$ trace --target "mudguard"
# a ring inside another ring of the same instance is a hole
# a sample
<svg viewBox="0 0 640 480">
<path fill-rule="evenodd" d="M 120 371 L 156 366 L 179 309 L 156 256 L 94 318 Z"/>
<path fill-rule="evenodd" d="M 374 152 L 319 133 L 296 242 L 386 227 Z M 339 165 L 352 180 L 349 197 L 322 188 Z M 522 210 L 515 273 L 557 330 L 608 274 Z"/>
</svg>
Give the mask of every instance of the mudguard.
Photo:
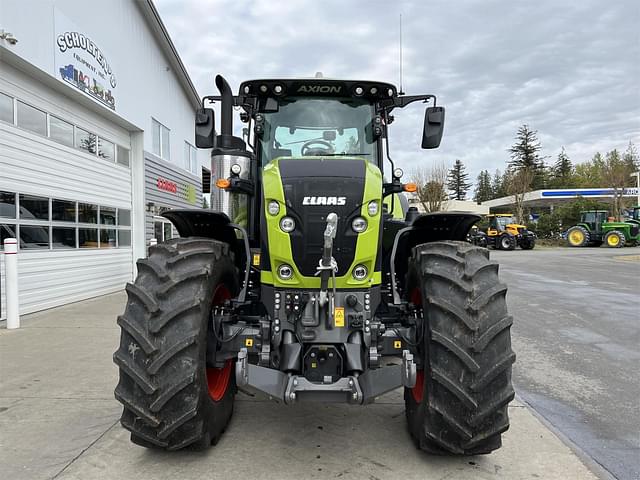
<svg viewBox="0 0 640 480">
<path fill-rule="evenodd" d="M 391 254 L 390 264 L 391 282 L 394 304 L 400 304 L 401 300 L 396 285 L 396 280 L 404 282 L 408 267 L 408 259 L 413 248 L 417 245 L 434 241 L 451 240 L 466 241 L 468 233 L 473 225 L 481 219 L 480 215 L 464 212 L 436 212 L 420 215 L 407 227 L 400 230 L 396 233 Z"/>
<path fill-rule="evenodd" d="M 243 287 L 238 297 L 239 301 L 243 302 L 246 295 L 251 262 L 251 255 L 247 231 L 242 226 L 233 224 L 225 213 L 201 209 L 185 209 L 183 210 L 171 210 L 160 214 L 171 221 L 178 231 L 180 237 L 202 237 L 211 238 L 229 244 L 234 254 L 234 261 L 239 270 L 245 272 Z M 240 240 L 236 234 L 239 230 L 243 236 Z"/>
</svg>

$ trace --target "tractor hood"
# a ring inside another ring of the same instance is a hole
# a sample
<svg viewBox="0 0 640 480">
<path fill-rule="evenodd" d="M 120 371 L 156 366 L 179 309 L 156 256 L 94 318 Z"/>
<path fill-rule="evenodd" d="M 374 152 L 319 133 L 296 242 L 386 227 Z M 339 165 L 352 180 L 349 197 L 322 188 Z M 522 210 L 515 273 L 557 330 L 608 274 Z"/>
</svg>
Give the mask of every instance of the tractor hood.
<svg viewBox="0 0 640 480">
<path fill-rule="evenodd" d="M 351 273 L 356 264 L 364 264 L 369 272 L 368 280 L 375 271 L 376 258 L 381 212 L 382 175 L 377 167 L 366 160 L 355 157 L 296 157 L 275 159 L 264 167 L 264 198 L 266 207 L 274 200 L 281 204 L 278 215 L 272 215 L 265 207 L 265 215 L 271 260 L 272 271 L 276 271 L 280 263 L 286 263 L 292 266 L 295 273 L 294 277 L 306 284 L 312 279 L 316 280 L 317 267 L 322 253 L 323 239 L 327 215 L 334 212 L 338 215 L 337 234 L 334 243 L 333 255 L 338 265 L 336 276 L 348 283 L 352 281 Z M 291 217 L 296 224 L 292 232 L 286 233 L 279 227 L 283 217 Z M 367 222 L 366 231 L 359 233 L 353 232 L 352 223 L 358 217 L 363 217 Z M 378 213 L 369 216 L 368 204 L 372 201 L 378 202 Z"/>
</svg>

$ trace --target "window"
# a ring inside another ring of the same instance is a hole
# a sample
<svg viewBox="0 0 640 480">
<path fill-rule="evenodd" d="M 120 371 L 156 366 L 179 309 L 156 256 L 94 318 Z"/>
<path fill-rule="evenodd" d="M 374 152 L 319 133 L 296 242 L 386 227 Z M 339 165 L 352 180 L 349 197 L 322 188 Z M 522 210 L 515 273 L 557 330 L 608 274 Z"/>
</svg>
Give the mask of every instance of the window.
<svg viewBox="0 0 640 480">
<path fill-rule="evenodd" d="M 98 229 L 83 228 L 79 228 L 78 236 L 79 240 L 79 248 L 98 248 Z"/>
<path fill-rule="evenodd" d="M 14 122 L 14 111 L 13 98 L 7 95 L 0 93 L 0 120 L 8 123 L 13 124 Z"/>
<path fill-rule="evenodd" d="M 98 156 L 105 159 L 109 160 L 114 161 L 115 157 L 115 145 L 111 142 L 108 141 L 102 138 L 98 138 Z"/>
<path fill-rule="evenodd" d="M 111 207 L 100 207 L 100 225 L 116 225 L 116 209 Z"/>
<path fill-rule="evenodd" d="M 264 113 L 265 121 L 265 135 L 261 136 L 262 162 L 265 164 L 277 157 L 311 157 L 320 155 L 365 157 L 372 162 L 376 161 L 377 140 L 372 134 L 372 125 L 374 113 L 373 106 L 364 99 L 344 99 L 298 98 L 280 100 L 280 109 L 276 112 Z"/>
<path fill-rule="evenodd" d="M 76 222 L 76 203 L 72 201 L 60 200 L 52 199 L 52 220 L 57 221 Z"/>
<path fill-rule="evenodd" d="M 116 248 L 117 244 L 116 243 L 116 229 L 100 229 L 100 248 Z"/>
<path fill-rule="evenodd" d="M 47 136 L 47 116 L 45 112 L 35 108 L 20 101 L 17 101 L 17 125 L 20 127 L 43 136 Z"/>
<path fill-rule="evenodd" d="M 130 160 L 129 156 L 130 154 L 129 150 L 119 145 L 117 145 L 117 154 L 116 158 L 118 163 L 125 166 L 129 167 L 130 165 Z"/>
<path fill-rule="evenodd" d="M 170 132 L 168 128 L 158 122 L 154 119 L 152 119 L 152 148 L 154 154 L 166 160 L 170 160 L 170 143 L 169 136 Z"/>
<path fill-rule="evenodd" d="M 185 153 L 184 151 L 185 159 L 185 168 L 193 174 L 197 174 L 197 167 L 198 169 L 197 160 L 197 151 L 195 147 L 185 141 Z"/>
<path fill-rule="evenodd" d="M 0 191 L 0 217 L 12 218 L 15 219 L 16 217 L 16 193 L 6 192 Z"/>
<path fill-rule="evenodd" d="M 20 225 L 19 230 L 19 244 L 21 249 L 49 249 L 49 226 L 42 226 Z"/>
<path fill-rule="evenodd" d="M 76 228 L 72 227 L 58 227 L 54 226 L 52 229 L 52 249 L 76 248 Z"/>
<path fill-rule="evenodd" d="M 16 224 L 0 224 L 0 250 L 4 250 L 4 240 L 8 238 L 16 238 L 17 235 L 16 230 Z"/>
<path fill-rule="evenodd" d="M 172 224 L 170 223 L 164 223 L 164 229 L 163 242 L 172 238 Z"/>
<path fill-rule="evenodd" d="M 131 246 L 131 231 L 129 230 L 118 230 L 118 243 L 119 247 Z"/>
<path fill-rule="evenodd" d="M 96 154 L 96 141 L 97 143 L 96 135 L 80 128 L 76 128 L 75 147 L 79 149 L 84 150 L 92 154 Z"/>
<path fill-rule="evenodd" d="M 118 220 L 117 224 L 120 226 L 131 226 L 131 214 L 130 210 L 126 209 L 118 209 Z"/>
<path fill-rule="evenodd" d="M 73 147 L 74 143 L 73 125 L 54 116 L 49 116 L 49 135 L 51 139 L 57 142 L 68 146 Z"/>
<path fill-rule="evenodd" d="M 49 220 L 49 199 L 47 198 L 21 194 L 19 195 L 20 209 L 20 219 Z"/>
<path fill-rule="evenodd" d="M 96 224 L 98 221 L 98 209 L 97 205 L 78 203 L 78 222 L 83 223 L 89 223 Z"/>
</svg>

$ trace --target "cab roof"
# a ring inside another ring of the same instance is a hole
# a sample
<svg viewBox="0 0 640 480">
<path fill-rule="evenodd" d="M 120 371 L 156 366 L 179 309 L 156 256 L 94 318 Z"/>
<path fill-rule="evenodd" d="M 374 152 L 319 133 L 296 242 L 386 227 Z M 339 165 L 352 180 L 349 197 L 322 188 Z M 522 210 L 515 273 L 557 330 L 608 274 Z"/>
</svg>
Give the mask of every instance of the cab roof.
<svg viewBox="0 0 640 480">
<path fill-rule="evenodd" d="M 296 79 L 265 79 L 249 80 L 241 83 L 239 90 L 239 96 L 273 97 L 292 96 L 304 96 L 356 98 L 362 98 L 372 101 L 376 101 L 396 97 L 398 93 L 394 85 L 384 82 L 357 80 L 345 80 L 321 78 L 300 78 Z"/>
</svg>

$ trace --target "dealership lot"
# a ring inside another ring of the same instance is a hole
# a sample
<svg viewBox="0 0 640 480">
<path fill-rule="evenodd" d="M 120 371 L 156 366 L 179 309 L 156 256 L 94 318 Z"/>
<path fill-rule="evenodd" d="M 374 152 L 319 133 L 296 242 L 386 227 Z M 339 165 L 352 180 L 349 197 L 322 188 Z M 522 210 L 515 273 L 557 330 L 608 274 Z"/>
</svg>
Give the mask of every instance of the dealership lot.
<svg viewBox="0 0 640 480">
<path fill-rule="evenodd" d="M 637 478 L 639 380 L 634 367 L 638 362 L 638 248 L 618 249 L 542 249 L 529 252 L 493 252 L 492 257 L 501 263 L 502 278 L 510 284 L 509 303 L 514 316 L 513 341 L 518 358 L 513 375 L 519 395 L 536 408 L 535 415 L 519 399 L 511 404 L 512 427 L 505 436 L 503 449 L 487 456 L 466 458 L 429 457 L 414 448 L 406 430 L 402 397 L 399 391 L 382 398 L 381 402 L 367 407 L 309 404 L 287 407 L 263 399 L 239 396 L 233 421 L 217 447 L 204 453 L 181 452 L 172 454 L 148 451 L 132 445 L 118 422 L 120 409 L 112 394 L 118 372 L 110 360 L 120 335 L 114 319 L 123 310 L 124 294 L 117 293 L 23 317 L 23 329 L 15 331 L 0 330 L 0 461 L 3 477 L 15 479 L 66 478 L 276 478 L 524 478 L 571 479 L 608 478 L 605 469 L 622 479 Z M 536 415 L 541 415 L 561 437 L 570 438 L 578 447 L 568 447 Z M 245 454 L 251 450 L 254 461 L 245 462 Z"/>
<path fill-rule="evenodd" d="M 530 251 L 494 252 L 492 257 L 501 263 L 501 277 L 509 286 L 508 302 L 516 320 L 512 331 L 514 348 L 518 356 L 514 369 L 514 383 L 519 394 L 543 416 L 610 472 L 620 479 L 640 479 L 640 380 L 637 370 L 640 354 L 640 247 L 621 249 L 602 248 L 560 249 L 542 249 Z"/>
</svg>

